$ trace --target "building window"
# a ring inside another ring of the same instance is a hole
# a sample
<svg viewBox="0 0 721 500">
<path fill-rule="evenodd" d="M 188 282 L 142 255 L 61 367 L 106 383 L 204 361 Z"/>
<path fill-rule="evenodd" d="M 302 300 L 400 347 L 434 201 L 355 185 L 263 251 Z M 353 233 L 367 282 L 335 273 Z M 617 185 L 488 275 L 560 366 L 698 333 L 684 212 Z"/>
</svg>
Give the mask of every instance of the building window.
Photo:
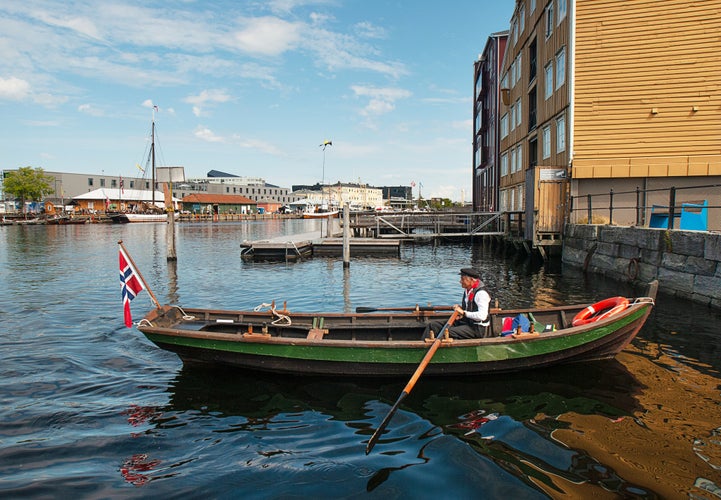
<svg viewBox="0 0 721 500">
<path fill-rule="evenodd" d="M 557 0 L 558 10 L 557 21 L 559 25 L 564 18 L 565 18 L 567 10 L 567 0 Z"/>
<path fill-rule="evenodd" d="M 566 68 L 565 59 L 565 46 L 557 53 L 556 58 L 556 80 L 555 84 L 557 89 L 561 87 L 565 82 L 565 66 Z"/>
<path fill-rule="evenodd" d="M 510 169 L 510 173 L 515 173 L 517 170 L 518 155 L 518 151 L 517 148 L 513 148 L 511 151 Z"/>
<path fill-rule="evenodd" d="M 534 12 L 536 8 L 536 0 L 530 0 L 530 9 L 529 7 L 530 12 Z"/>
<path fill-rule="evenodd" d="M 132 190 L 134 188 L 135 184 L 133 180 L 131 180 L 129 184 L 129 186 Z"/>
<path fill-rule="evenodd" d="M 537 66 L 537 48 L 536 39 L 534 39 L 529 46 L 529 84 L 536 78 Z"/>
<path fill-rule="evenodd" d="M 502 177 L 507 175 L 508 173 L 508 154 L 504 152 L 501 156 L 500 161 L 500 174 Z"/>
<path fill-rule="evenodd" d="M 506 113 L 501 117 L 500 124 L 501 138 L 504 138 L 508 136 L 509 130 L 508 114 Z"/>
<path fill-rule="evenodd" d="M 551 130 L 549 126 L 543 128 L 542 134 L 543 144 L 542 150 L 543 158 L 546 159 L 550 158 L 551 152 Z"/>
<path fill-rule="evenodd" d="M 519 210 L 523 210 L 523 206 L 525 202 L 524 187 L 523 185 L 519 185 L 518 188 L 518 205 L 517 209 Z"/>
<path fill-rule="evenodd" d="M 516 149 L 517 149 L 517 155 L 516 172 L 522 170 L 523 164 L 523 152 L 522 145 L 518 145 Z"/>
<path fill-rule="evenodd" d="M 535 86 L 529 91 L 529 95 L 528 99 L 529 103 L 528 122 L 528 129 L 531 130 L 536 127 L 536 109 L 537 111 L 536 102 L 536 88 Z"/>
<path fill-rule="evenodd" d="M 549 62 L 544 68 L 545 77 L 544 86 L 545 87 L 544 94 L 545 99 L 548 100 L 552 96 L 553 92 L 553 63 Z"/>
<path fill-rule="evenodd" d="M 117 180 L 115 179 L 111 179 L 111 188 L 116 188 L 117 186 Z"/>
<path fill-rule="evenodd" d="M 534 137 L 529 140 L 529 168 L 534 168 L 537 164 L 537 139 L 538 138 Z"/>
<path fill-rule="evenodd" d="M 525 28 L 525 6 L 522 4 L 519 9 L 518 20 L 519 18 L 519 34 L 523 32 Z"/>
<path fill-rule="evenodd" d="M 516 58 L 511 64 L 510 70 L 511 86 L 515 86 L 521 79 L 521 75 L 522 67 L 521 69 L 522 62 L 522 58 L 520 53 Z"/>
<path fill-rule="evenodd" d="M 515 103 L 510 106 L 509 110 L 510 120 L 510 131 L 514 130 L 516 125 L 515 120 L 516 116 L 515 113 Z"/>
<path fill-rule="evenodd" d="M 522 122 L 522 106 L 520 98 L 516 101 L 515 109 L 516 115 L 515 121 L 516 125 L 516 126 L 520 126 Z"/>
<path fill-rule="evenodd" d="M 88 186 L 92 187 L 94 184 L 94 179 L 92 178 L 88 178 Z"/>
<path fill-rule="evenodd" d="M 561 152 L 565 151 L 565 147 L 566 145 L 565 141 L 566 133 L 565 116 L 561 115 L 556 121 L 556 151 Z"/>
<path fill-rule="evenodd" d="M 554 16 L 553 3 L 552 1 L 546 9 L 545 18 L 545 35 L 547 39 L 552 35 L 553 31 L 553 24 Z"/>
</svg>

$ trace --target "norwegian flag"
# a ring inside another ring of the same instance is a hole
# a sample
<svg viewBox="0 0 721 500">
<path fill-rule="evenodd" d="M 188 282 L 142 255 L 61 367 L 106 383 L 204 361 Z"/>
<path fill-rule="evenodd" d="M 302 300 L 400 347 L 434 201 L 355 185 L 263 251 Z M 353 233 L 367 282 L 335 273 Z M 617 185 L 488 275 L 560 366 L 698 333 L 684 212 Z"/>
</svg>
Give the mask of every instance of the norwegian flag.
<svg viewBox="0 0 721 500">
<path fill-rule="evenodd" d="M 119 249 L 119 266 L 121 290 L 124 312 L 124 318 L 125 324 L 128 328 L 132 328 L 132 319 L 130 307 L 130 301 L 134 299 L 145 287 L 137 272 L 132 264 L 130 259 L 125 252 L 122 246 Z"/>
</svg>

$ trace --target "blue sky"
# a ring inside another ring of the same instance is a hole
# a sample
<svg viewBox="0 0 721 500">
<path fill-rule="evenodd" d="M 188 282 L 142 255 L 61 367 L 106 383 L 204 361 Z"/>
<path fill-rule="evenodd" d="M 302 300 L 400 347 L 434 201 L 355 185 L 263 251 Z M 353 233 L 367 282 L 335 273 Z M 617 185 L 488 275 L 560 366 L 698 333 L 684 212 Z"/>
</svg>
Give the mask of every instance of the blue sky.
<svg viewBox="0 0 721 500">
<path fill-rule="evenodd" d="M 340 181 L 387 185 L 423 184 L 422 195 L 471 199 L 472 66 L 491 33 L 507 29 L 515 2 L 483 0 L 424 1 L 318 0 L 233 1 L 26 0 L 0 2 L 0 170 L 30 166 L 52 171 L 137 176 L 136 164 L 145 164 L 153 105 L 159 106 L 156 114 L 158 165 L 184 165 L 186 177 L 204 177 L 210 169 L 263 179 L 277 185 Z M 318 146 L 327 139 L 334 143 L 324 151 Z"/>
</svg>

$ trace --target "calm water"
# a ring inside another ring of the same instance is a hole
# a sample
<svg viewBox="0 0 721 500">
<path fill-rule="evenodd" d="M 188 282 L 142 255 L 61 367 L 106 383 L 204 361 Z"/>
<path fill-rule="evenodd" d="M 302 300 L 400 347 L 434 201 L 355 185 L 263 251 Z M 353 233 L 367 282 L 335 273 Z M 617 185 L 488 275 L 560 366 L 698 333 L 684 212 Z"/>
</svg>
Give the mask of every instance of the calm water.
<svg viewBox="0 0 721 500">
<path fill-rule="evenodd" d="M 0 496 L 8 498 L 360 498 L 721 498 L 721 316 L 707 309 L 663 296 L 640 336 L 616 360 L 506 376 L 442 380 L 422 378 L 389 425 L 389 432 L 367 457 L 364 444 L 395 401 L 407 381 L 284 377 L 183 366 L 175 355 L 157 349 L 137 331 L 123 326 L 118 277 L 117 241 L 122 239 L 159 301 L 199 307 L 251 308 L 268 301 L 287 302 L 289 310 L 353 310 L 359 306 L 405 306 L 428 303 L 447 304 L 459 301 L 458 267 L 477 266 L 502 306 L 594 301 L 607 296 L 642 293 L 621 284 L 550 266 L 544 268 L 494 255 L 490 249 L 457 244 L 405 246 L 399 259 L 355 259 L 346 271 L 338 259 L 314 259 L 292 264 L 243 262 L 239 257 L 241 240 L 319 229 L 316 221 L 269 222 L 177 225 L 177 266 L 167 264 L 164 224 L 0 227 L 1 324 L 0 413 Z M 153 305 L 143 293 L 131 304 L 136 321 Z"/>
</svg>

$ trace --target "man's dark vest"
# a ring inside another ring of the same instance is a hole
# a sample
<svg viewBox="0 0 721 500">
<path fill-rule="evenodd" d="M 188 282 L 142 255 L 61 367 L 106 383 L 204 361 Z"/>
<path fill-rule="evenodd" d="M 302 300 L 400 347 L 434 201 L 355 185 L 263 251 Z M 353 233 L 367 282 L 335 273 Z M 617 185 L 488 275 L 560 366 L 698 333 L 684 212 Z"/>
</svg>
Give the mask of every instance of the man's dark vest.
<svg viewBox="0 0 721 500">
<path fill-rule="evenodd" d="M 464 294 L 461 306 L 463 309 L 471 312 L 475 312 L 478 310 L 478 306 L 474 299 L 477 293 L 483 290 L 483 286 L 478 286 L 478 287 L 471 289 L 467 294 L 465 292 Z M 470 303 L 466 303 L 466 294 L 468 298 Z"/>
<path fill-rule="evenodd" d="M 472 312 L 478 311 L 478 305 L 475 301 L 475 295 L 484 289 L 482 285 L 472 289 L 466 294 L 464 294 L 461 306 L 464 310 Z M 487 317 L 485 321 L 478 323 L 472 321 L 466 318 L 465 319 L 468 324 L 478 327 L 490 325 L 489 317 Z M 468 304 L 466 299 L 466 295 L 468 296 Z"/>
</svg>

